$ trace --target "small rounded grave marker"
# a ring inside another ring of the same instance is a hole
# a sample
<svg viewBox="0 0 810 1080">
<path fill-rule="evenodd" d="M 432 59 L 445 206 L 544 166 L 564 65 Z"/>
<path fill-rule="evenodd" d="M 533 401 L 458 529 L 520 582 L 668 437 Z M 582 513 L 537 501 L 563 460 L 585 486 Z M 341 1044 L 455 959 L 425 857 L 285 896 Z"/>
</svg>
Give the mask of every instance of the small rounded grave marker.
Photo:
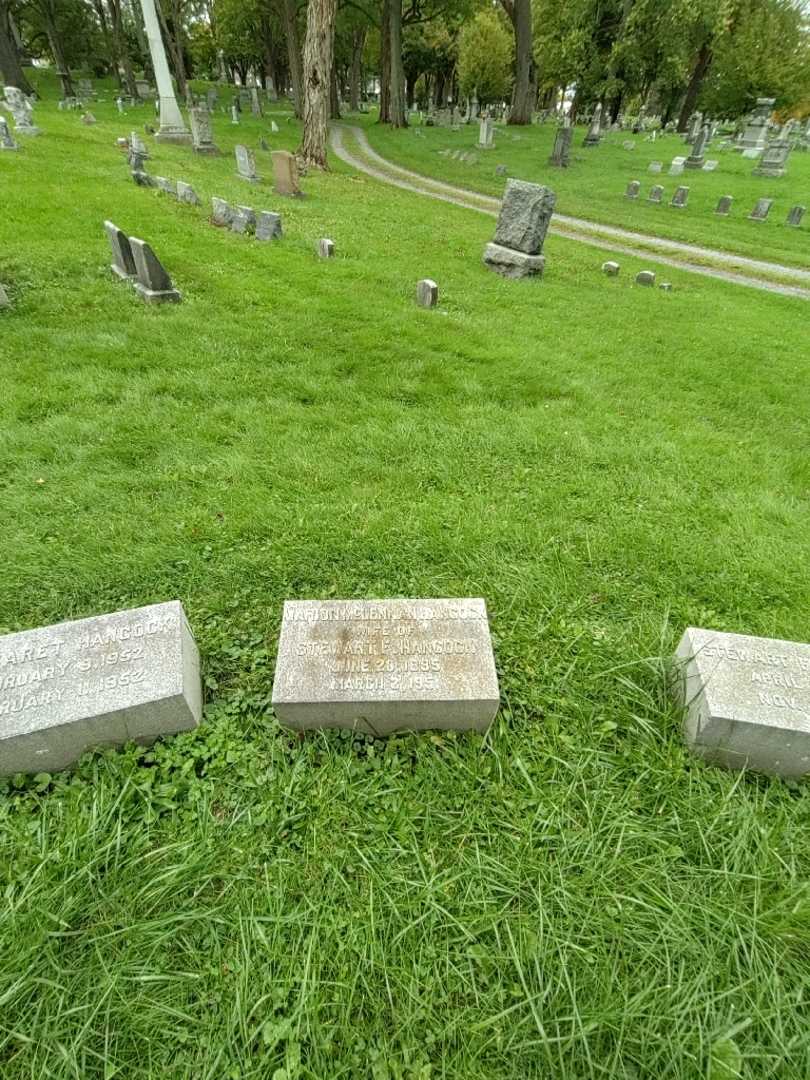
<svg viewBox="0 0 810 1080">
<path fill-rule="evenodd" d="M 655 273 L 651 271 L 641 271 L 636 276 L 635 280 L 637 284 L 649 287 L 654 286 L 655 282 Z"/>
<path fill-rule="evenodd" d="M 417 284 L 416 296 L 418 305 L 427 308 L 435 307 L 438 302 L 438 286 L 436 282 L 430 279 L 422 279 Z"/>
</svg>

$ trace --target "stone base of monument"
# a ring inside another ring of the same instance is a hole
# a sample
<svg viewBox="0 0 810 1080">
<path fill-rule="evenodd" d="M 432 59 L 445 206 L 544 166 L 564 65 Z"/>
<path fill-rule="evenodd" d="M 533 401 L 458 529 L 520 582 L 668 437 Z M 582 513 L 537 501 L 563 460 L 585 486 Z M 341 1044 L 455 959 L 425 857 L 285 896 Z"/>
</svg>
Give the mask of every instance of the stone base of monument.
<svg viewBox="0 0 810 1080">
<path fill-rule="evenodd" d="M 0 637 L 0 775 L 33 772 L 55 772 L 68 766 L 89 749 L 102 746 L 119 746 L 130 741 L 149 744 L 159 736 L 197 727 L 202 718 L 202 695 L 198 651 L 180 603 L 173 601 Z"/>
<path fill-rule="evenodd" d="M 545 257 L 541 255 L 532 255 L 493 243 L 488 243 L 485 248 L 483 256 L 484 263 L 492 270 L 508 278 L 521 278 L 531 276 L 542 276 L 545 264 Z"/>
<path fill-rule="evenodd" d="M 404 730 L 453 729 L 486 731 L 497 713 L 499 690 L 485 604 L 482 599 L 429 599 L 421 600 L 329 601 L 285 601 L 272 698 L 275 713 L 281 724 L 297 729 L 341 727 L 381 736 Z"/>
<path fill-rule="evenodd" d="M 162 128 L 153 136 L 156 142 L 161 143 L 183 145 L 190 145 L 192 142 L 192 137 L 190 131 L 181 129 L 172 129 Z"/>
<path fill-rule="evenodd" d="M 139 296 L 146 302 L 151 304 L 170 303 L 180 303 L 182 299 L 181 293 L 175 289 L 165 290 L 155 290 L 151 289 L 139 282 L 135 282 L 134 287 Z"/>
<path fill-rule="evenodd" d="M 674 693 L 685 711 L 685 740 L 693 752 L 712 763 L 733 769 L 747 769 L 792 778 L 810 773 L 810 645 L 688 627 L 677 648 Z"/>
</svg>

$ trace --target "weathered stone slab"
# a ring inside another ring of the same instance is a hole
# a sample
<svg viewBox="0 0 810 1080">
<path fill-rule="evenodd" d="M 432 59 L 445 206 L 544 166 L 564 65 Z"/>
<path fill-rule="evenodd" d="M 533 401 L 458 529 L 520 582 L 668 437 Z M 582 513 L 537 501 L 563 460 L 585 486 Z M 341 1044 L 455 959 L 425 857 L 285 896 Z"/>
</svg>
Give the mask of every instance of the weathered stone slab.
<svg viewBox="0 0 810 1080">
<path fill-rule="evenodd" d="M 654 286 L 656 278 L 655 272 L 650 271 L 640 271 L 636 276 L 635 280 L 637 284 L 648 287 Z"/>
<path fill-rule="evenodd" d="M 135 285 L 136 290 L 145 301 L 151 303 L 180 302 L 182 296 L 173 286 L 172 280 L 148 243 L 132 236 L 130 242 L 138 279 Z"/>
<path fill-rule="evenodd" d="M 500 697 L 485 604 L 482 599 L 428 599 L 360 601 L 285 601 L 272 699 L 279 722 L 293 728 L 346 727 L 381 735 L 403 730 L 447 728 L 486 730 L 496 714 Z"/>
<path fill-rule="evenodd" d="M 790 210 L 785 223 L 790 226 L 796 227 L 800 227 L 806 208 L 802 205 L 795 205 Z"/>
<path fill-rule="evenodd" d="M 330 238 L 322 238 L 318 240 L 317 251 L 320 258 L 333 258 L 335 254 L 335 244 Z"/>
<path fill-rule="evenodd" d="M 554 145 L 549 160 L 549 164 L 556 167 L 568 167 L 570 163 L 570 155 L 573 137 L 573 129 L 569 126 L 562 126 L 556 132 Z"/>
<path fill-rule="evenodd" d="M 175 181 L 161 176 L 155 176 L 155 179 L 158 189 L 175 198 L 178 198 L 177 184 Z"/>
<path fill-rule="evenodd" d="M 173 601 L 0 637 L 0 775 L 30 772 L 51 772 L 67 767 L 91 747 L 122 744 L 132 740 L 146 744 L 161 735 L 194 728 L 201 721 L 202 699 L 198 651 L 180 603 Z"/>
<path fill-rule="evenodd" d="M 201 205 L 201 200 L 191 185 L 182 181 L 177 181 L 176 190 L 177 197 L 179 201 L 192 205 Z"/>
<path fill-rule="evenodd" d="M 255 235 L 257 240 L 264 241 L 270 241 L 282 238 L 282 220 L 279 214 L 268 211 L 261 211 L 258 215 L 256 225 Z"/>
<path fill-rule="evenodd" d="M 192 148 L 195 153 L 212 156 L 218 156 L 220 151 L 213 141 L 212 123 L 209 110 L 201 106 L 195 106 L 189 109 L 190 124 L 192 139 Z"/>
<path fill-rule="evenodd" d="M 211 223 L 219 227 L 229 227 L 233 220 L 234 212 L 230 205 L 223 199 L 219 197 L 212 197 L 212 208 Z"/>
<path fill-rule="evenodd" d="M 545 265 L 545 255 L 531 255 L 494 243 L 487 243 L 483 255 L 483 261 L 489 268 L 505 277 L 517 279 L 532 276 L 542 277 Z"/>
<path fill-rule="evenodd" d="M 687 628 L 676 651 L 676 696 L 685 709 L 685 737 L 692 751 L 712 762 L 730 768 L 747 768 L 788 777 L 800 776 L 810 772 L 810 645 L 793 642 L 712 631 L 698 628 Z"/>
<path fill-rule="evenodd" d="M 603 273 L 607 276 L 618 276 L 620 271 L 620 264 L 614 261 L 607 261 L 603 263 L 601 268 Z"/>
<path fill-rule="evenodd" d="M 688 203 L 689 187 L 683 186 L 679 186 L 676 190 L 671 201 L 671 206 L 678 208 L 686 208 Z"/>
<path fill-rule="evenodd" d="M 256 172 L 255 157 L 254 152 L 244 145 L 238 144 L 235 148 L 235 154 L 237 166 L 237 174 L 242 178 L 250 182 L 255 183 L 260 180 Z"/>
<path fill-rule="evenodd" d="M 298 166 L 294 155 L 287 151 L 272 151 L 271 155 L 274 177 L 274 191 L 280 195 L 294 197 L 301 197 L 303 193 L 300 188 Z"/>
<path fill-rule="evenodd" d="M 6 119 L 0 116 L 0 151 L 5 150 L 18 150 L 18 145 L 12 137 Z"/>
<path fill-rule="evenodd" d="M 232 217 L 230 225 L 231 231 L 242 234 L 252 235 L 255 231 L 257 221 L 255 211 L 250 207 L 238 205 L 232 209 Z"/>
<path fill-rule="evenodd" d="M 663 163 L 660 161 L 654 161 L 649 164 L 648 169 L 649 172 L 659 174 L 662 172 L 663 167 Z"/>
<path fill-rule="evenodd" d="M 628 183 L 625 195 L 626 198 L 635 200 L 638 199 L 641 185 L 639 180 L 634 180 Z"/>
<path fill-rule="evenodd" d="M 759 198 L 752 211 L 748 216 L 750 220 L 764 221 L 767 217 L 774 200 L 767 198 Z"/>
<path fill-rule="evenodd" d="M 509 179 L 506 185 L 493 243 L 530 255 L 537 255 L 541 252 L 556 200 L 555 193 L 546 187 L 524 181 Z"/>
<path fill-rule="evenodd" d="M 104 223 L 104 227 L 110 246 L 113 258 L 111 269 L 117 276 L 124 280 L 130 281 L 136 277 L 136 268 L 129 240 L 125 233 L 107 219 Z"/>
<path fill-rule="evenodd" d="M 422 307 L 429 308 L 435 307 L 438 302 L 438 286 L 436 282 L 431 279 L 422 279 L 417 283 L 416 296 L 417 304 Z"/>
<path fill-rule="evenodd" d="M 660 185 L 653 185 L 648 196 L 648 201 L 659 204 L 662 203 L 664 188 Z"/>
<path fill-rule="evenodd" d="M 718 216 L 728 216 L 730 212 L 733 201 L 733 197 L 729 195 L 720 197 L 715 212 Z"/>
</svg>

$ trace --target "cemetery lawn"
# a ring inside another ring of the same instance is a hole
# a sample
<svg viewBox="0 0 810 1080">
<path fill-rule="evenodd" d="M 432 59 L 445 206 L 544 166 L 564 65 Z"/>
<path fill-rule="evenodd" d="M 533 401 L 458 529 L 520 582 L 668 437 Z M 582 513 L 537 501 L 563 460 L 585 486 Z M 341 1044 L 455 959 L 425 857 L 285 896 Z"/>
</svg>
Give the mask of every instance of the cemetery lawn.
<svg viewBox="0 0 810 1080">
<path fill-rule="evenodd" d="M 506 165 L 509 176 L 550 186 L 557 194 L 557 209 L 559 213 L 759 259 L 803 267 L 810 267 L 810 216 L 798 228 L 785 225 L 788 212 L 795 204 L 810 205 L 810 153 L 792 152 L 788 160 L 786 177 L 774 178 L 751 176 L 756 163 L 731 150 L 719 150 L 719 136 L 707 148 L 706 159 L 719 160 L 714 172 L 685 170 L 679 177 L 667 175 L 673 157 L 689 155 L 690 149 L 679 135 L 664 135 L 653 143 L 627 132 L 608 133 L 598 148 L 584 149 L 582 144 L 587 128 L 581 125 L 575 129 L 570 165 L 566 170 L 547 165 L 554 141 L 555 125 L 550 124 L 522 128 L 495 126 L 495 149 L 477 150 L 478 124 L 464 126 L 458 131 L 433 126 L 397 130 L 376 124 L 373 116 L 350 118 L 350 123 L 362 125 L 373 148 L 388 160 L 425 175 L 492 196 L 501 197 L 506 179 L 495 172 L 498 164 Z M 774 198 L 768 219 L 761 223 L 747 219 L 758 198 Z M 688 206 L 682 210 L 668 205 L 678 185 L 690 187 Z M 718 217 L 714 212 L 720 197 L 731 194 L 734 200 L 729 218 Z M 648 203 L 649 189 L 657 183 L 664 187 L 663 205 Z M 642 190 L 637 201 L 624 198 L 627 184 L 639 179 Z M 478 160 L 470 164 L 442 154 L 446 150 L 476 154 Z M 661 175 L 648 172 L 651 161 L 664 162 Z M 624 141 L 636 144 L 632 151 L 623 148 Z"/>
<path fill-rule="evenodd" d="M 14 306 L 0 315 L 0 633 L 173 598 L 182 599 L 202 653 L 208 703 L 203 727 L 151 748 L 91 754 L 71 773 L 0 781 L 0 1074 L 5 1080 L 168 1077 L 180 1080 L 443 1080 L 555 1078 L 806 1078 L 810 1073 L 810 796 L 806 785 L 720 772 L 688 757 L 666 691 L 665 664 L 686 624 L 808 641 L 809 396 L 806 303 L 657 268 L 675 292 L 635 287 L 633 274 L 656 263 L 623 258 L 619 279 L 601 276 L 602 251 L 552 236 L 544 281 L 505 282 L 480 264 L 493 219 L 377 184 L 343 166 L 303 179 L 307 199 L 288 203 L 235 177 L 234 142 L 295 147 L 298 133 L 285 116 L 214 125 L 221 159 L 195 159 L 187 148 L 150 145 L 149 172 L 192 182 L 206 203 L 195 209 L 133 185 L 114 138 L 144 124 L 144 107 L 119 120 L 110 101 L 93 105 L 97 126 L 56 110 L 53 98 L 36 109 L 44 135 L 1 157 L 0 275 Z M 284 598 L 485 596 L 501 679 L 502 709 L 488 737 L 437 733 L 377 740 L 329 732 L 300 737 L 280 730 L 269 708 L 276 642 Z M 150 309 L 110 273 L 104 218 L 151 243 L 185 297 L 181 306 Z M 212 194 L 283 213 L 285 239 L 269 246 L 210 227 L 206 219 Z M 426 275 L 440 283 L 438 310 L 415 307 L 415 282 Z M 336 259 L 319 262 L 313 250 L 319 236 L 335 239 Z M 270 175 L 269 154 L 256 152 L 260 175 Z"/>
</svg>

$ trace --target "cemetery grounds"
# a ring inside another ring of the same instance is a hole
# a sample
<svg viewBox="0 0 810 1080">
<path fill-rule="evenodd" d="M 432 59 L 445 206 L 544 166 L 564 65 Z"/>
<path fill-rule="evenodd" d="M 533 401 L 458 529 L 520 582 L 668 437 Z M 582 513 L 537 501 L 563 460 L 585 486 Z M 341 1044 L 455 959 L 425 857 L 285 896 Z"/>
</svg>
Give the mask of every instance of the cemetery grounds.
<svg viewBox="0 0 810 1080">
<path fill-rule="evenodd" d="M 14 305 L 0 316 L 0 486 L 0 629 L 4 632 L 180 597 L 202 653 L 208 703 L 203 727 L 148 748 L 91 754 L 71 773 L 11 779 L 0 786 L 0 1074 L 5 1078 L 402 1078 L 805 1078 L 810 1072 L 810 799 L 805 785 L 713 769 L 688 756 L 666 687 L 667 660 L 686 625 L 808 640 L 808 304 L 622 256 L 619 279 L 600 274 L 604 251 L 550 235 L 544 281 L 507 282 L 481 265 L 493 219 L 379 184 L 332 158 L 332 173 L 303 178 L 306 200 L 283 202 L 271 193 L 269 154 L 257 149 L 258 188 L 235 177 L 234 143 L 295 149 L 299 132 L 287 113 L 214 119 L 217 160 L 149 141 L 151 172 L 191 182 L 205 202 L 199 209 L 135 186 L 115 139 L 151 118 L 145 107 L 119 118 L 112 101 L 93 103 L 94 127 L 56 109 L 56 88 L 44 80 L 36 117 L 45 134 L 1 158 L 0 274 Z M 387 739 L 282 732 L 269 710 L 275 646 L 284 598 L 484 596 L 488 606 L 503 698 L 489 735 L 420 734 Z M 380 132 L 367 126 L 374 146 L 405 165 L 496 195 L 495 163 L 557 188 L 562 211 L 807 266 L 809 230 L 779 227 L 810 181 L 810 156 L 792 155 L 777 215 L 761 226 L 743 220 L 761 189 L 731 155 L 694 181 L 688 212 L 624 203 L 626 182 L 690 182 L 646 175 L 637 163 L 681 153 L 682 141 L 580 150 L 566 174 L 545 170 L 551 127 L 506 135 L 470 169 L 435 153 L 459 135 Z M 151 309 L 110 273 L 104 219 L 151 243 L 183 294 L 183 304 Z M 283 213 L 284 241 L 263 245 L 207 224 L 211 195 Z M 423 311 L 412 300 L 417 279 L 439 282 L 440 307 Z M 632 284 L 642 268 L 674 283 L 670 294 Z M 738 220 L 717 223 L 710 208 L 729 192 Z M 337 257 L 318 261 L 314 244 L 333 237 Z"/>
</svg>

